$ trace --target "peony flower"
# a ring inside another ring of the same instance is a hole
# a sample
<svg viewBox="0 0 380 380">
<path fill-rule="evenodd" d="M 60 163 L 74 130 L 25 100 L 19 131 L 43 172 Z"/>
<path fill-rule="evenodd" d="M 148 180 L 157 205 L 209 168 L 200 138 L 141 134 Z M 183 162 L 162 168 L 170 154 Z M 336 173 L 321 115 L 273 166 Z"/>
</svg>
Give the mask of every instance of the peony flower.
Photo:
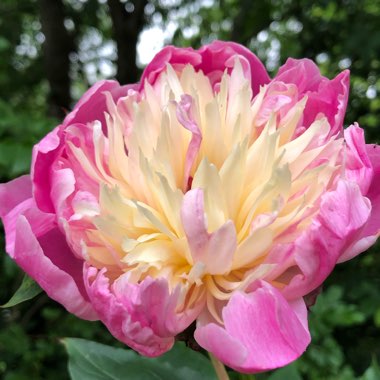
<svg viewBox="0 0 380 380">
<path fill-rule="evenodd" d="M 259 59 L 245 48 L 234 43 L 214 42 L 198 50 L 165 47 L 147 67 L 139 84 L 120 86 L 116 81 L 103 81 L 96 84 L 85 94 L 65 120 L 34 147 L 31 174 L 0 186 L 0 213 L 6 230 L 6 250 L 22 269 L 35 279 L 50 297 L 81 318 L 102 321 L 116 338 L 146 356 L 158 356 L 171 348 L 176 336 L 196 321 L 195 340 L 225 364 L 240 372 L 258 372 L 286 365 L 301 355 L 310 342 L 304 297 L 321 285 L 337 263 L 353 258 L 374 243 L 380 232 L 380 146 L 365 144 L 363 132 L 356 123 L 343 131 L 343 122 L 348 96 L 349 74 L 346 70 L 332 80 L 323 77 L 312 61 L 289 59 L 272 80 Z"/>
</svg>

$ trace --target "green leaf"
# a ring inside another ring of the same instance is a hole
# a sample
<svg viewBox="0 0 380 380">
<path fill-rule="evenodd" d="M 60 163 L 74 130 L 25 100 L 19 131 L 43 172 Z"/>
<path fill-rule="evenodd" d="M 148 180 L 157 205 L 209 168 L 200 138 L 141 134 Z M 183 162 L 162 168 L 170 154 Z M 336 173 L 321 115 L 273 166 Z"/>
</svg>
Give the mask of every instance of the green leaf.
<svg viewBox="0 0 380 380">
<path fill-rule="evenodd" d="M 172 350 L 158 358 L 149 358 L 143 357 L 131 350 L 115 348 L 94 342 L 86 340 L 74 338 L 65 338 L 63 341 L 69 356 L 69 372 L 72 380 L 122 380 L 126 379 L 141 380 L 151 379 L 156 380 L 189 380 L 201 378 L 204 380 L 215 380 L 216 376 L 210 361 L 201 354 L 188 349 L 183 343 L 177 343 Z"/>
<path fill-rule="evenodd" d="M 378 380 L 380 377 L 380 368 L 376 360 L 373 360 L 371 365 L 365 372 L 361 378 L 361 380 Z"/>
<path fill-rule="evenodd" d="M 302 380 L 302 379 L 295 364 L 291 364 L 287 366 L 276 370 L 273 373 L 268 379 L 269 380 L 290 380 L 288 379 L 297 380 Z"/>
<path fill-rule="evenodd" d="M 11 298 L 8 302 L 3 305 L 0 305 L 1 308 L 9 308 L 28 300 L 33 298 L 42 292 L 42 290 L 39 286 L 33 279 L 26 275 L 25 275 L 21 284 L 21 285 L 16 292 Z"/>
<path fill-rule="evenodd" d="M 11 45 L 9 41 L 5 38 L 0 36 L 0 52 L 7 50 Z"/>
</svg>

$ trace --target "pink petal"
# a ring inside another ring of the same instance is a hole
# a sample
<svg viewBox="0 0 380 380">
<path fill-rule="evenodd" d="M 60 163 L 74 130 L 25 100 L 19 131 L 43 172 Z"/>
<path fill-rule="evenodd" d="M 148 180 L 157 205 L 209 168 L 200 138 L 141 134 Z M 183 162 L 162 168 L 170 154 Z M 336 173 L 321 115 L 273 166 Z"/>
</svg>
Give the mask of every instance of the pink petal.
<svg viewBox="0 0 380 380">
<path fill-rule="evenodd" d="M 7 214 L 15 207 L 19 204 L 28 199 L 31 198 L 32 188 L 31 180 L 29 175 L 24 175 L 4 184 L 0 184 L 0 217 L 3 218 Z"/>
<path fill-rule="evenodd" d="M 67 208 L 66 201 L 69 196 L 74 193 L 75 189 L 75 179 L 73 171 L 68 168 L 57 170 L 52 171 L 51 178 L 51 198 L 53 202 L 55 210 L 58 216 L 63 216 L 63 211 Z"/>
<path fill-rule="evenodd" d="M 192 167 L 194 163 L 200 147 L 202 139 L 202 135 L 200 130 L 196 122 L 193 117 L 191 109 L 193 102 L 193 98 L 189 95 L 181 95 L 181 101 L 177 105 L 176 113 L 178 121 L 182 124 L 181 125 L 192 133 L 191 141 L 190 141 L 186 155 L 184 172 L 183 183 L 183 188 L 186 192 L 189 182 L 190 174 Z"/>
<path fill-rule="evenodd" d="M 64 127 L 73 124 L 85 124 L 98 119 L 103 125 L 105 122 L 104 113 L 107 109 L 106 104 L 106 97 L 104 96 L 104 92 L 110 92 L 116 102 L 119 97 L 126 95 L 130 86 L 121 87 L 117 81 L 109 80 L 104 80 L 96 83 L 84 93 L 72 111 L 66 117 L 63 122 Z"/>
<path fill-rule="evenodd" d="M 365 235 L 379 235 L 380 231 L 380 146 L 375 144 L 371 145 L 366 145 L 367 153 L 372 165 L 373 171 L 373 179 L 367 192 L 366 197 L 371 201 L 372 209 L 371 215 L 364 232 Z"/>
<path fill-rule="evenodd" d="M 202 189 L 194 189 L 187 192 L 184 197 L 181 209 L 181 219 L 194 262 L 195 263 L 200 262 L 204 264 L 207 273 L 214 274 L 222 274 L 226 272 L 230 269 L 235 251 L 237 247 L 237 240 L 235 227 L 232 221 L 228 221 L 215 231 L 209 234 L 207 230 L 204 207 L 204 197 Z"/>
<path fill-rule="evenodd" d="M 173 46 L 167 46 L 160 51 L 146 67 L 141 78 L 140 85 L 142 89 L 146 80 L 151 84 L 154 84 L 156 80 L 160 73 L 166 69 L 166 65 L 169 63 L 175 68 L 181 69 L 187 64 L 194 66 L 198 66 L 201 61 L 201 57 L 199 53 L 191 48 L 177 48 Z"/>
<path fill-rule="evenodd" d="M 338 183 L 336 190 L 325 194 L 322 198 L 320 209 L 320 213 L 319 222 L 334 235 L 343 241 L 349 238 L 367 222 L 371 210 L 371 206 L 367 199 L 362 196 L 359 187 L 355 183 L 341 180 Z"/>
<path fill-rule="evenodd" d="M 181 219 L 194 260 L 200 259 L 202 258 L 197 256 L 199 251 L 200 253 L 207 244 L 209 239 L 209 235 L 207 230 L 204 212 L 204 197 L 203 190 L 199 189 L 194 189 L 187 192 L 184 196 L 181 211 Z"/>
<path fill-rule="evenodd" d="M 62 126 L 58 126 L 51 132 L 44 137 L 39 143 L 34 146 L 33 150 L 31 170 L 31 176 L 33 183 L 33 191 L 35 200 L 38 206 L 42 211 L 49 212 L 54 212 L 54 207 L 50 195 L 50 180 L 51 168 L 59 153 L 62 149 L 61 144 Z"/>
<path fill-rule="evenodd" d="M 187 310 L 179 314 L 176 310 L 179 294 L 177 289 L 170 293 L 166 279 L 155 280 L 148 278 L 138 284 L 129 283 L 127 274 L 121 277 L 111 286 L 104 270 L 98 272 L 96 268 L 88 267 L 86 271 L 86 282 L 87 290 L 93 305 L 102 321 L 114 336 L 143 355 L 152 357 L 160 355 L 169 350 L 174 343 L 174 336 L 189 326 L 196 317 L 202 304 L 198 305 L 196 309 Z"/>
<path fill-rule="evenodd" d="M 364 131 L 356 123 L 343 131 L 347 147 L 346 151 L 345 164 L 345 174 L 347 178 L 358 184 L 363 195 L 366 194 L 372 181 L 373 171 L 371 162 L 367 154 L 365 141 L 364 138 Z"/>
<path fill-rule="evenodd" d="M 308 98 L 304 113 L 304 126 L 308 127 L 316 119 L 317 115 L 322 113 L 327 117 L 332 129 L 329 135 L 335 135 L 342 131 L 344 117 L 348 99 L 349 85 L 349 70 L 344 71 L 331 81 L 321 75 L 319 69 L 311 60 L 307 59 L 296 60 L 289 58 L 286 62 L 280 69 L 273 81 L 281 81 L 285 83 L 292 83 L 297 86 L 300 99 L 306 94 Z"/>
<path fill-rule="evenodd" d="M 97 316 L 89 302 L 84 288 L 82 274 L 83 262 L 75 258 L 68 247 L 64 237 L 57 229 L 53 229 L 37 239 L 33 232 L 30 224 L 26 217 L 20 215 L 16 224 L 15 245 L 13 257 L 19 266 L 29 275 L 37 281 L 50 297 L 60 303 L 70 312 L 81 318 L 89 320 L 96 320 Z"/>
<path fill-rule="evenodd" d="M 61 153 L 63 149 L 64 130 L 69 126 L 73 124 L 84 125 L 97 119 L 105 126 L 104 112 L 107 111 L 105 92 L 110 92 L 115 102 L 120 97 L 126 95 L 129 89 L 137 87 L 133 85 L 121 87 L 116 81 L 100 81 L 90 88 L 81 98 L 74 108 L 72 112 L 67 115 L 64 122 L 43 138 L 39 143 L 34 146 L 31 170 L 31 175 L 33 183 L 35 200 L 40 209 L 46 212 L 54 212 L 54 207 L 52 203 L 50 191 L 51 191 L 51 175 L 54 168 L 54 163 Z"/>
<path fill-rule="evenodd" d="M 212 43 L 201 48 L 199 51 L 202 56 L 202 64 L 197 68 L 202 70 L 205 74 L 210 76 L 214 72 L 219 72 L 219 78 L 223 74 L 226 68 L 232 70 L 235 63 L 235 58 L 239 57 L 246 77 L 251 79 L 251 84 L 254 96 L 259 92 L 260 86 L 269 83 L 270 79 L 264 66 L 257 56 L 243 46 L 234 42 L 214 41 Z"/>
<path fill-rule="evenodd" d="M 323 195 L 320 208 L 320 213 L 315 219 L 310 227 L 295 242 L 293 246 L 293 254 L 297 267 L 290 267 L 289 271 L 294 273 L 288 286 L 282 291 L 287 298 L 293 299 L 306 295 L 319 286 L 331 272 L 338 260 L 350 246 L 357 241 L 370 216 L 371 206 L 366 198 L 362 196 L 358 185 L 352 182 L 340 180 L 335 191 L 329 192 Z"/>
<path fill-rule="evenodd" d="M 53 214 L 44 214 L 36 208 L 32 195 L 31 181 L 29 176 L 23 176 L 0 186 L 0 216 L 3 221 L 5 231 L 6 245 L 6 249 L 10 256 L 13 257 L 14 253 L 16 234 L 16 224 L 20 215 L 27 215 L 31 222 L 31 226 L 34 234 L 38 236 L 42 235 L 51 229 L 55 219 Z"/>
<path fill-rule="evenodd" d="M 36 280 L 49 296 L 63 305 L 71 312 L 84 319 L 97 319 L 96 314 L 88 302 L 88 298 L 84 287 L 82 270 L 83 262 L 75 258 L 67 245 L 65 238 L 55 225 L 55 215 L 41 212 L 36 206 L 32 196 L 30 176 L 23 176 L 6 184 L 0 185 L 0 205 L 8 204 L 8 207 L 1 207 L 0 210 L 6 234 L 6 249 L 8 253 L 26 273 Z"/>
<path fill-rule="evenodd" d="M 187 64 L 192 65 L 197 71 L 201 70 L 209 77 L 212 84 L 219 82 L 226 68 L 231 71 L 236 57 L 240 57 L 246 77 L 251 79 L 251 83 L 254 96 L 258 93 L 261 85 L 268 83 L 270 79 L 261 61 L 250 51 L 241 45 L 232 42 L 214 41 L 210 44 L 204 46 L 197 51 L 190 48 L 178 48 L 171 46 L 165 48 L 154 57 L 152 61 L 145 69 L 141 79 L 141 87 L 147 81 L 152 84 L 154 84 L 158 76 L 166 67 L 169 62 L 175 69 L 180 70 Z"/>
<path fill-rule="evenodd" d="M 212 323 L 196 327 L 195 336 L 198 343 L 204 348 L 212 353 L 225 364 L 240 372 L 251 373 L 268 370 L 283 366 L 297 359 L 305 350 L 310 341 L 310 336 L 307 328 L 306 315 L 306 308 L 301 298 L 293 305 L 289 304 L 277 289 L 265 282 L 261 281 L 258 288 L 250 294 L 236 292 L 232 297 L 223 311 L 224 328 Z"/>
<path fill-rule="evenodd" d="M 357 241 L 354 242 L 340 258 L 340 262 L 348 260 L 363 252 L 375 243 L 380 234 L 380 156 L 380 146 L 374 144 L 372 145 L 366 145 L 366 152 L 371 164 L 373 172 L 373 178 L 369 186 L 366 196 L 370 201 L 372 207 L 370 216 Z"/>
</svg>

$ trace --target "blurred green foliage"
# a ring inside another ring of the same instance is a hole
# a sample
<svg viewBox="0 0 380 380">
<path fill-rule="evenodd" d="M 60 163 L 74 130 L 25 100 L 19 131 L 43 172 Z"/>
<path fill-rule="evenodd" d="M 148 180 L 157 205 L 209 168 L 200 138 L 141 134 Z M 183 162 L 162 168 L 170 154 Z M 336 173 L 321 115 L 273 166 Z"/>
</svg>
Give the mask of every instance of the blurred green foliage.
<svg viewBox="0 0 380 380">
<path fill-rule="evenodd" d="M 150 1 L 147 11 L 146 27 L 157 25 L 163 28 L 174 22 L 177 26 L 172 37 L 167 37 L 167 42 L 196 47 L 215 38 L 233 39 L 250 47 L 266 64 L 272 75 L 288 56 L 310 58 L 316 61 L 325 75 L 331 78 L 343 69 L 351 69 L 351 92 L 346 119 L 347 125 L 357 120 L 366 131 L 367 140 L 379 143 L 380 97 L 380 0 L 353 0 L 319 1 L 297 0 L 252 2 L 248 0 L 224 0 L 194 1 L 179 0 L 175 1 Z M 380 291 L 380 245 L 376 244 L 371 250 L 355 260 L 338 266 L 324 285 L 324 290 L 310 311 L 310 326 L 313 338 L 312 343 L 303 357 L 290 366 L 272 373 L 257 375 L 257 379 L 355 380 L 380 380 Z M 43 39 L 36 0 L 0 0 L 0 181 L 6 181 L 29 171 L 32 146 L 59 122 L 47 117 L 46 101 L 49 89 L 42 67 L 41 46 Z M 118 347 L 124 346 L 115 340 L 100 323 L 82 321 L 69 314 L 60 306 L 41 294 L 36 298 L 10 309 L 0 309 L 0 378 L 11 380 L 68 379 L 67 356 L 60 341 L 67 336 L 93 340 Z M 86 1 L 66 0 L 65 4 L 68 11 L 67 26 L 72 31 L 71 21 L 75 26 L 77 46 L 95 30 L 102 37 L 92 58 L 81 58 L 78 54 L 72 56 L 72 95 L 77 98 L 91 80 L 85 72 L 90 59 L 99 77 L 102 58 L 114 62 L 113 56 L 102 57 L 101 45 L 111 39 L 111 24 L 103 1 L 90 0 Z M 0 305 L 8 301 L 21 283 L 23 274 L 3 252 L 0 256 Z M 249 379 L 243 375 L 231 374 L 232 379 Z M 4 237 L 1 236 L 0 246 L 4 248 Z"/>
</svg>

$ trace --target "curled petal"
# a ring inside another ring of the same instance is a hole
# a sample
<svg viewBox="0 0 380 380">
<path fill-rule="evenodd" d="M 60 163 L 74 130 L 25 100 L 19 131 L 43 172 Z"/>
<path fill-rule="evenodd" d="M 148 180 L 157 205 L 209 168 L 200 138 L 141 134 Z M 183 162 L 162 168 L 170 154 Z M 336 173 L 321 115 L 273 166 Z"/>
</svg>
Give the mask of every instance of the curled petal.
<svg viewBox="0 0 380 380">
<path fill-rule="evenodd" d="M 200 262 L 205 265 L 205 270 L 211 274 L 222 274 L 228 271 L 231 267 L 233 256 L 237 247 L 237 242 L 235 226 L 232 221 L 228 221 L 215 231 L 209 234 L 207 230 L 204 207 L 203 190 L 199 189 L 194 189 L 187 192 L 184 197 L 181 212 L 181 218 L 193 259 L 195 263 Z"/>
<path fill-rule="evenodd" d="M 104 112 L 106 109 L 106 98 L 104 95 L 105 92 L 110 92 L 115 102 L 116 100 L 122 96 L 126 95 L 131 86 L 120 86 L 117 81 L 109 80 L 104 80 L 96 83 L 84 94 L 74 108 L 73 111 L 68 114 L 64 120 L 63 125 L 67 126 L 71 124 L 84 124 L 98 120 L 103 124 L 105 123 Z M 135 86 L 131 87 L 135 89 Z"/>
<path fill-rule="evenodd" d="M 187 64 L 191 65 L 195 67 L 201 63 L 202 59 L 199 53 L 191 48 L 184 48 L 180 49 L 173 46 L 167 46 L 159 52 L 147 66 L 144 71 L 140 83 L 142 88 L 147 80 L 150 84 L 154 84 L 157 78 L 161 72 L 165 70 L 166 66 L 168 63 L 176 69 L 182 68 Z"/>
<path fill-rule="evenodd" d="M 330 137 L 342 132 L 343 121 L 347 105 L 349 89 L 349 71 L 345 70 L 332 80 L 329 80 L 321 75 L 317 66 L 310 59 L 301 59 L 299 60 L 290 58 L 286 62 L 280 69 L 273 81 L 281 81 L 285 83 L 292 83 L 297 86 L 300 98 L 306 95 L 308 98 L 304 113 L 304 124 L 307 128 L 312 124 L 318 115 L 323 114 L 327 117 L 331 127 Z"/>
<path fill-rule="evenodd" d="M 371 201 L 371 213 L 365 226 L 362 230 L 357 240 L 351 245 L 340 259 L 340 262 L 348 260 L 363 252 L 373 245 L 380 235 L 380 157 L 380 146 L 373 144 L 371 145 L 366 145 L 366 152 L 371 164 L 373 172 L 373 178 L 369 186 L 366 196 Z"/>
<path fill-rule="evenodd" d="M 202 64 L 197 68 L 202 70 L 207 75 L 218 72 L 219 72 L 219 79 L 227 67 L 232 70 L 237 56 L 240 58 L 246 78 L 250 78 L 253 95 L 255 95 L 259 92 L 260 86 L 268 83 L 270 79 L 263 64 L 262 63 L 255 54 L 243 46 L 233 42 L 214 41 L 209 45 L 205 46 L 199 50 L 202 56 Z"/>
<path fill-rule="evenodd" d="M 380 171 L 380 146 L 374 144 L 372 145 L 367 145 L 367 153 L 372 165 L 374 175 L 366 196 L 371 202 L 372 206 L 372 210 L 370 218 L 368 222 L 364 233 L 370 235 L 379 235 L 380 231 Z"/>
<path fill-rule="evenodd" d="M 25 176 L 0 186 L 0 204 L 5 205 L 7 201 L 10 207 L 2 207 L 0 211 L 6 233 L 7 242 L 6 247 L 8 253 L 28 275 L 35 279 L 51 298 L 62 304 L 68 311 L 82 318 L 90 320 L 97 319 L 97 315 L 90 304 L 84 287 L 82 270 L 83 262 L 75 258 L 69 248 L 63 235 L 56 226 L 54 215 L 41 212 L 35 205 L 31 192 L 31 182 L 29 176 Z"/>
<path fill-rule="evenodd" d="M 6 249 L 12 258 L 14 257 L 14 253 L 16 238 L 16 225 L 20 215 L 26 215 L 28 219 L 34 234 L 38 237 L 51 230 L 54 225 L 54 215 L 43 213 L 35 207 L 35 203 L 32 197 L 32 189 L 30 176 L 23 176 L 7 183 L 0 185 L 0 215 L 3 220 L 6 240 Z"/>
<path fill-rule="evenodd" d="M 189 183 L 190 173 L 197 155 L 198 154 L 202 139 L 202 134 L 199 128 L 192 115 L 191 109 L 193 101 L 192 97 L 189 95 L 182 95 L 181 100 L 177 106 L 177 117 L 182 126 L 192 133 L 192 137 L 187 150 L 185 164 L 183 180 L 183 185 L 185 192 Z"/>
<path fill-rule="evenodd" d="M 62 137 L 62 126 L 58 126 L 51 132 L 44 137 L 39 143 L 35 145 L 33 149 L 31 177 L 33 182 L 33 188 L 34 198 L 38 206 L 42 211 L 51 213 L 54 212 L 54 208 L 52 200 L 50 196 L 50 177 L 53 164 L 57 158 L 62 148 L 61 135 Z"/>
<path fill-rule="evenodd" d="M 371 214 L 371 205 L 367 198 L 363 197 L 358 186 L 352 182 L 340 180 L 336 190 L 325 194 L 322 198 L 320 209 L 320 213 L 309 228 L 297 239 L 292 247 L 294 258 L 298 268 L 294 267 L 288 268 L 293 277 L 283 292 L 286 297 L 292 299 L 297 298 L 309 293 L 320 285 L 331 272 L 337 262 L 352 243 L 356 241 L 366 224 Z"/>
<path fill-rule="evenodd" d="M 50 297 L 60 303 L 70 312 L 81 318 L 89 320 L 98 320 L 97 315 L 90 304 L 84 288 L 81 270 L 83 263 L 74 257 L 67 244 L 63 236 L 58 229 L 53 229 L 37 239 L 33 232 L 29 223 L 26 217 L 20 216 L 17 222 L 16 226 L 15 247 L 13 257 L 20 267 L 29 275 L 34 278 Z"/>
<path fill-rule="evenodd" d="M 34 146 L 33 150 L 31 178 L 32 177 L 34 197 L 38 206 L 42 211 L 51 212 L 55 211 L 51 196 L 51 177 L 55 162 L 64 148 L 64 132 L 67 127 L 73 124 L 85 124 L 98 120 L 105 128 L 105 122 L 104 113 L 106 109 L 106 97 L 103 92 L 110 92 L 115 101 L 120 97 L 126 95 L 130 88 L 136 88 L 136 86 L 121 86 L 115 81 L 100 81 L 93 86 L 84 94 L 71 112 L 65 118 L 64 122 L 43 138 L 39 143 Z"/>
<path fill-rule="evenodd" d="M 233 295 L 223 311 L 224 328 L 213 323 L 202 326 L 197 326 L 195 333 L 195 338 L 200 345 L 212 353 L 220 360 L 237 371 L 251 373 L 273 369 L 287 364 L 299 357 L 305 350 L 310 341 L 310 335 L 307 328 L 306 308 L 301 298 L 290 305 L 279 291 L 267 283 L 261 281 L 258 288 L 249 294 L 238 292 Z"/>
<path fill-rule="evenodd" d="M 192 65 L 197 70 L 202 70 L 210 79 L 212 84 L 219 82 L 226 68 L 232 71 L 234 64 L 235 58 L 239 57 L 243 63 L 243 68 L 247 78 L 251 80 L 253 94 L 256 95 L 259 91 L 260 86 L 268 83 L 270 79 L 261 61 L 250 51 L 241 45 L 231 42 L 213 41 L 212 43 L 203 47 L 197 51 L 190 48 L 182 49 L 171 46 L 164 48 L 161 52 L 156 55 L 152 61 L 146 68 L 141 79 L 141 87 L 147 81 L 153 85 L 160 73 L 165 70 L 167 63 L 171 65 L 177 70 L 181 70 L 187 64 Z"/>
<path fill-rule="evenodd" d="M 174 337 L 190 325 L 198 314 L 202 304 L 192 309 L 180 313 L 176 311 L 179 295 L 179 288 L 170 293 L 166 279 L 154 280 L 148 277 L 139 284 L 130 283 L 127 275 L 122 276 L 111 285 L 103 270 L 98 272 L 96 268 L 88 267 L 85 273 L 85 278 L 87 290 L 92 303 L 100 318 L 114 336 L 142 354 L 151 357 L 160 355 L 169 350 L 174 345 Z"/>
<path fill-rule="evenodd" d="M 367 153 L 364 137 L 364 131 L 355 123 L 344 131 L 344 137 L 347 145 L 345 161 L 345 172 L 346 178 L 358 184 L 363 195 L 367 194 L 369 187 L 371 184 L 373 176 L 373 170 L 372 165 Z"/>
</svg>

